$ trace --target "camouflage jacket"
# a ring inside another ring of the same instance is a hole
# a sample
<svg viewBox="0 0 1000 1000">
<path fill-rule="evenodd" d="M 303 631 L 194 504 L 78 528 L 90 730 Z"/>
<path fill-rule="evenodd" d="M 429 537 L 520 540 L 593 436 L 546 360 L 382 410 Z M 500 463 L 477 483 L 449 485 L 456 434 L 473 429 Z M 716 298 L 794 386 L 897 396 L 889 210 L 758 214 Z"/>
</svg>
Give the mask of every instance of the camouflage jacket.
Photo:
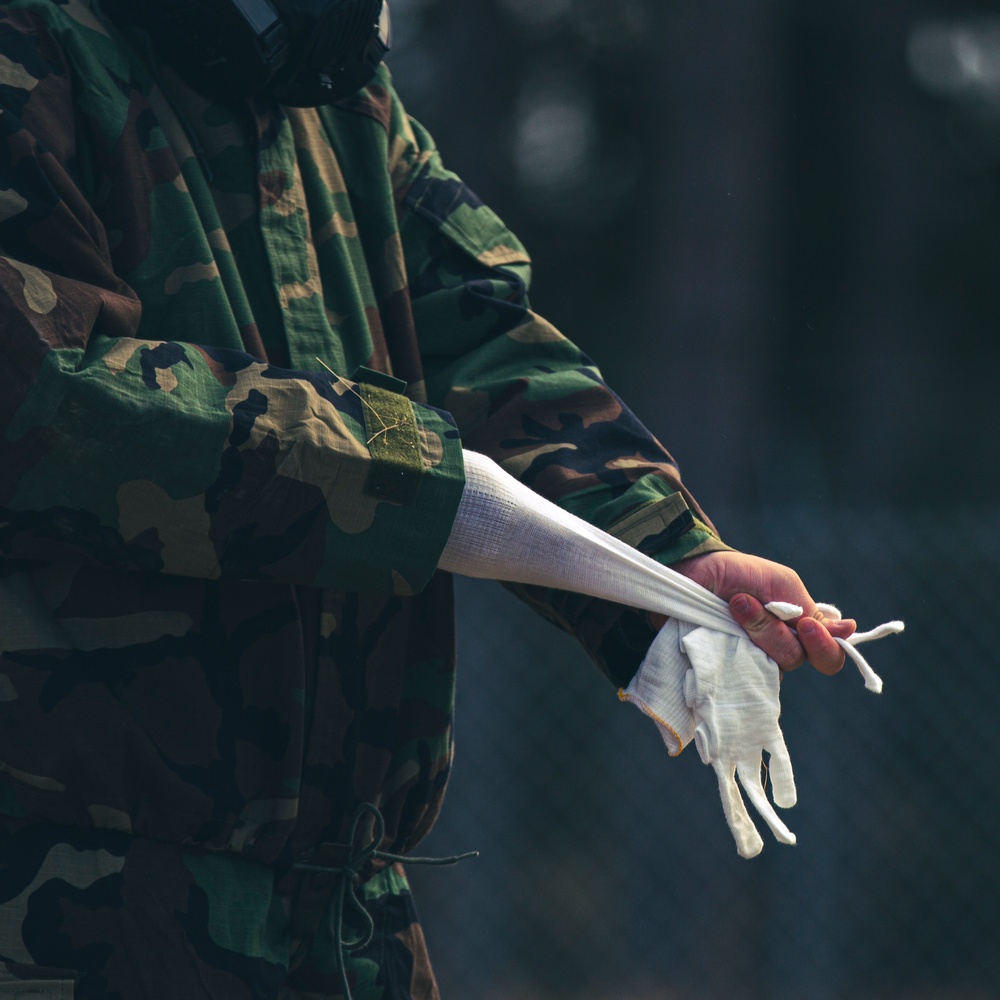
<svg viewBox="0 0 1000 1000">
<path fill-rule="evenodd" d="M 287 109 L 255 101 L 227 109 L 201 98 L 143 54 L 149 47 L 106 26 L 89 0 L 15 0 L 0 9 L 0 816 L 119 830 L 280 863 L 336 838 L 357 801 L 377 803 L 387 819 L 387 848 L 408 850 L 434 821 L 450 764 L 454 668 L 450 579 L 435 571 L 463 486 L 461 447 L 484 451 L 538 492 L 667 561 L 722 545 L 681 486 L 674 462 L 606 385 L 590 361 L 528 306 L 529 258 L 498 218 L 443 166 L 428 134 L 404 114 L 384 69 L 368 89 L 330 109 Z M 562 593 L 524 590 L 521 596 L 577 637 L 612 682 L 628 680 L 651 636 L 641 618 L 619 607 Z"/>
</svg>

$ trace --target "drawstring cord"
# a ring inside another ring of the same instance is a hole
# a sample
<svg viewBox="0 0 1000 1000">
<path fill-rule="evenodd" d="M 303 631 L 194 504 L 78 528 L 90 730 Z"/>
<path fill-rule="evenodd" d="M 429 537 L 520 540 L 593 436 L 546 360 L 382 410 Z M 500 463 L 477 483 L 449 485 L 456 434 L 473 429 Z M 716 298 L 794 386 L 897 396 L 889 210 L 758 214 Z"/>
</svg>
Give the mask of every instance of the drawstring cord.
<svg viewBox="0 0 1000 1000">
<path fill-rule="evenodd" d="M 333 930 L 338 968 L 344 1000 L 352 1000 L 346 970 L 346 953 L 366 946 L 372 941 L 375 930 L 374 921 L 357 896 L 357 880 L 373 860 L 435 866 L 452 865 L 478 855 L 478 851 L 443 857 L 406 856 L 378 850 L 385 833 L 385 821 L 377 806 L 367 802 L 359 804 L 352 818 L 348 844 L 349 855 L 341 865 L 325 866 L 302 862 L 294 863 L 293 868 L 297 870 L 338 876 L 337 886 L 331 902 L 333 906 Z M 360 935 L 353 939 L 345 938 L 345 916 L 348 909 L 359 919 L 363 929 Z M 356 840 L 360 824 L 367 815 L 373 820 L 373 830 L 369 842 L 359 845 Z"/>
</svg>

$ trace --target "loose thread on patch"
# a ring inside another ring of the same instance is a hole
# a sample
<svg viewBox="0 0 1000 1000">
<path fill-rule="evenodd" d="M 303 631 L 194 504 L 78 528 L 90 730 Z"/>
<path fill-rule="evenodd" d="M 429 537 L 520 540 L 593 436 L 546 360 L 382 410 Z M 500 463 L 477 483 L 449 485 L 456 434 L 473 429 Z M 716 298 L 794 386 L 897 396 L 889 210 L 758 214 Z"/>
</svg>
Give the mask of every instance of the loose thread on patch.
<svg viewBox="0 0 1000 1000">
<path fill-rule="evenodd" d="M 317 356 L 316 361 L 326 369 L 337 381 L 345 386 L 357 396 L 364 406 L 370 410 L 382 426 L 380 430 L 371 435 L 365 445 L 370 447 L 374 440 L 383 435 L 387 435 L 390 431 L 407 426 L 408 421 L 404 419 L 388 425 L 371 403 L 366 400 L 356 385 L 343 378 L 321 359 Z"/>
</svg>

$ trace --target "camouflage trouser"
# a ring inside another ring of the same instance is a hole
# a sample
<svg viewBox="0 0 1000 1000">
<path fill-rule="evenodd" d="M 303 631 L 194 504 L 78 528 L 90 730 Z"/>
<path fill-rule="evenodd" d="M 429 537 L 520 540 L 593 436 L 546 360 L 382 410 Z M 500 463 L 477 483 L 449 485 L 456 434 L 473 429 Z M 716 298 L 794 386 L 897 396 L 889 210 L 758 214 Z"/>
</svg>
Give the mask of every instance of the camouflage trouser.
<svg viewBox="0 0 1000 1000">
<path fill-rule="evenodd" d="M 41 825 L 0 824 L 0 998 L 24 997 L 34 1000 L 317 1000 L 342 996 L 330 905 L 317 912 L 316 927 L 305 947 L 296 947 L 291 929 L 302 922 L 297 910 L 304 898 L 332 895 L 334 879 L 321 884 L 311 872 L 291 872 L 279 877 L 270 869 L 233 856 L 198 854 L 167 844 L 110 832 Z M 346 968 L 353 1000 L 439 1000 L 403 869 L 397 864 L 370 878 L 357 893 L 373 921 L 376 934 L 367 946 L 347 953 Z"/>
</svg>

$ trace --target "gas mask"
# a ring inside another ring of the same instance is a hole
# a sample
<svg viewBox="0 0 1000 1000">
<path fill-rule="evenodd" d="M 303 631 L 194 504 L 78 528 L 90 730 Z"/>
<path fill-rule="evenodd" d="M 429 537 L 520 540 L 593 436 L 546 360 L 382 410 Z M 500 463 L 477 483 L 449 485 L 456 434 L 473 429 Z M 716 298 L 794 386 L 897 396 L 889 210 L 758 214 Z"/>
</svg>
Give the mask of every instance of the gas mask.
<svg viewBox="0 0 1000 1000">
<path fill-rule="evenodd" d="M 387 0 L 101 0 L 103 11 L 117 26 L 144 29 L 157 56 L 175 69 L 196 90 L 225 102 L 259 95 L 291 106 L 315 106 L 330 103 L 357 91 L 371 80 L 390 46 L 390 20 Z"/>
</svg>

